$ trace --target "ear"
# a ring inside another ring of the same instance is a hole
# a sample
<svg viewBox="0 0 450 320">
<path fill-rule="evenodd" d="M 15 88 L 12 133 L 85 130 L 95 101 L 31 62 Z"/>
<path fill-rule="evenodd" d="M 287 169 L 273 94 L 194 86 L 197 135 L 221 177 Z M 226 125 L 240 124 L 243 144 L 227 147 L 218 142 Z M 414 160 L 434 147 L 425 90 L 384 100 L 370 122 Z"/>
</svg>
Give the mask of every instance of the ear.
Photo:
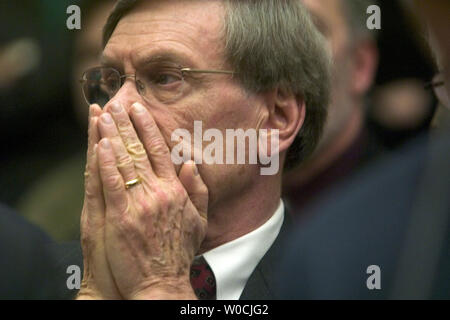
<svg viewBox="0 0 450 320">
<path fill-rule="evenodd" d="M 306 114 L 306 106 L 303 97 L 299 97 L 287 90 L 278 88 L 271 92 L 272 98 L 267 101 L 271 101 L 268 117 L 264 126 L 267 129 L 277 129 L 279 133 L 279 151 L 280 153 L 287 150 L 291 145 L 298 134 L 304 122 Z"/>
<path fill-rule="evenodd" d="M 357 96 L 361 96 L 365 95 L 372 85 L 374 80 L 375 74 L 378 64 L 378 50 L 374 41 L 369 39 L 357 42 L 354 52 L 353 56 L 352 85 L 352 93 Z"/>
</svg>

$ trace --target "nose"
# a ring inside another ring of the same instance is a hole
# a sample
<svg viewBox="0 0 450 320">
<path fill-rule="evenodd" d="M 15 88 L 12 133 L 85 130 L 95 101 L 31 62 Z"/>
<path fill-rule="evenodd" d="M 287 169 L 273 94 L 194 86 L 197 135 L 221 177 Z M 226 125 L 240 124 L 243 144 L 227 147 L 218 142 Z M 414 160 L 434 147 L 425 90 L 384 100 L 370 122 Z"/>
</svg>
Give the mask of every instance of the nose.
<svg viewBox="0 0 450 320">
<path fill-rule="evenodd" d="M 145 106 L 145 104 L 141 96 L 138 92 L 136 86 L 135 81 L 133 76 L 124 76 L 124 82 L 117 93 L 114 96 L 105 106 L 104 109 L 105 111 L 110 112 L 110 108 L 114 103 L 119 102 L 126 110 L 128 112 L 130 111 L 132 104 L 138 102 Z"/>
</svg>

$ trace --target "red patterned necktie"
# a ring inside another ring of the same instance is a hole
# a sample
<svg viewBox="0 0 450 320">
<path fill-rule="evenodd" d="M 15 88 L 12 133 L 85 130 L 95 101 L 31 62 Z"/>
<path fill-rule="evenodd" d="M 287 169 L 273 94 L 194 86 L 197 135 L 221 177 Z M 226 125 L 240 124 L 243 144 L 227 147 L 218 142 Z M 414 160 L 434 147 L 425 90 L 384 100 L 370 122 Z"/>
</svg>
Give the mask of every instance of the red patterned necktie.
<svg viewBox="0 0 450 320">
<path fill-rule="evenodd" d="M 190 281 L 193 289 L 195 293 L 199 300 L 216 300 L 216 283 L 215 278 L 213 272 L 205 259 L 201 256 L 194 259 L 190 272 Z"/>
</svg>

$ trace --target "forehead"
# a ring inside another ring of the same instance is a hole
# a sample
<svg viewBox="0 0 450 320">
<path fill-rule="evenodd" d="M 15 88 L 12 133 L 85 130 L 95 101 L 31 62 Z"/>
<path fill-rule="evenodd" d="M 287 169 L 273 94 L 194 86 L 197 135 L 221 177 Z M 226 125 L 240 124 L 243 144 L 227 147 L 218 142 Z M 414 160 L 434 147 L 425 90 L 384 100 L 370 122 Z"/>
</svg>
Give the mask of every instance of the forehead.
<svg viewBox="0 0 450 320">
<path fill-rule="evenodd" d="M 220 1 L 189 0 L 166 0 L 162 1 L 152 0 L 146 0 L 141 2 L 120 20 L 105 48 L 103 54 L 103 60 L 110 60 L 121 63 L 129 62 L 135 66 L 154 55 L 163 56 L 178 57 L 180 62 L 201 64 L 206 61 L 219 62 L 223 49 L 223 24 L 224 10 Z"/>
</svg>

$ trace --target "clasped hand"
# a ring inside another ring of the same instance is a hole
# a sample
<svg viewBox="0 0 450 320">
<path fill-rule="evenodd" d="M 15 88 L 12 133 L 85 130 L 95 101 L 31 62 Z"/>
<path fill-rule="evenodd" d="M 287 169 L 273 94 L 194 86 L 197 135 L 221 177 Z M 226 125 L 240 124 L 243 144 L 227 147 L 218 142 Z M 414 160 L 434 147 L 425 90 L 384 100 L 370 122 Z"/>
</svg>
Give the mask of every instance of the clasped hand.
<svg viewBox="0 0 450 320">
<path fill-rule="evenodd" d="M 139 103 L 135 103 L 128 112 L 120 103 L 114 102 L 103 111 L 96 105 L 90 106 L 87 161 L 85 176 L 85 197 L 81 220 L 81 243 L 83 252 L 84 272 L 78 299 L 196 299 L 189 278 L 190 265 L 206 234 L 207 222 L 208 191 L 193 160 L 183 164 L 178 174 L 171 160 L 169 149 L 150 112 Z M 127 189 L 126 182 L 139 179 L 139 183 Z"/>
</svg>

